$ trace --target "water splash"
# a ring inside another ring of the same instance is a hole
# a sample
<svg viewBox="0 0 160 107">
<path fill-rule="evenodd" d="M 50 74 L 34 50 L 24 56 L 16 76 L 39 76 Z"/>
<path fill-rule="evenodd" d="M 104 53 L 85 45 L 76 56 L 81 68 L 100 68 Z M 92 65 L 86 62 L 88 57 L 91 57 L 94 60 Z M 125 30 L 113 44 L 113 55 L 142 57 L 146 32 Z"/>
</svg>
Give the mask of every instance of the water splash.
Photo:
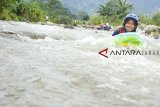
<svg viewBox="0 0 160 107">
<path fill-rule="evenodd" d="M 61 107 L 63 106 L 68 107 L 74 106 L 87 107 L 113 107 L 117 106 L 122 107 L 132 107 L 130 106 L 139 107 L 147 107 L 145 106 L 157 107 L 160 105 L 159 101 L 160 97 L 160 90 L 159 86 L 160 82 L 160 75 L 159 71 L 160 67 L 160 61 L 159 56 L 112 56 L 106 59 L 98 54 L 99 51 L 107 47 L 111 49 L 118 49 L 112 42 L 113 37 L 111 37 L 112 32 L 99 31 L 82 29 L 65 29 L 61 27 L 44 25 L 32 24 L 17 22 L 6 22 L 0 21 L 0 32 L 13 32 L 13 34 L 0 34 L 0 101 L 1 99 L 0 106 L 7 107 L 12 107 L 16 106 L 25 107 L 54 107 L 52 106 Z M 147 41 L 147 49 L 160 49 L 159 41 L 144 36 L 144 40 Z M 11 35 L 7 37 L 6 35 Z M 18 40 L 14 38 L 19 38 Z"/>
</svg>

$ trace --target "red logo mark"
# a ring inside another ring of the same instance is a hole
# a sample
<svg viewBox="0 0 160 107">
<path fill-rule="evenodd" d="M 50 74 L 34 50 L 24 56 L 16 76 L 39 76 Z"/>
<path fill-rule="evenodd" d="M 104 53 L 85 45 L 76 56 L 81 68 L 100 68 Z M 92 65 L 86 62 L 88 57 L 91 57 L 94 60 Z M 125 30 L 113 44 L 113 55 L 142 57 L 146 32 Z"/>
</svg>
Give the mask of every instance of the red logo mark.
<svg viewBox="0 0 160 107">
<path fill-rule="evenodd" d="M 107 54 L 108 48 L 105 49 L 99 52 L 99 54 L 107 58 L 108 58 Z"/>
</svg>

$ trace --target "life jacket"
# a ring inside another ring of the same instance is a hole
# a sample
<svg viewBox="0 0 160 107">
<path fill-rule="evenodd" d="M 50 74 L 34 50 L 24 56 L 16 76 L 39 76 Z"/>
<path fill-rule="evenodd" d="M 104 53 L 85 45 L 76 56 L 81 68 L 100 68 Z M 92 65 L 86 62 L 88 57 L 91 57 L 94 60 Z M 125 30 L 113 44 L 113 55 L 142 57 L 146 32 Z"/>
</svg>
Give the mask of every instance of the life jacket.
<svg viewBox="0 0 160 107">
<path fill-rule="evenodd" d="M 121 33 L 125 33 L 126 31 L 124 27 L 120 27 L 122 28 L 119 28 L 119 35 Z"/>
</svg>

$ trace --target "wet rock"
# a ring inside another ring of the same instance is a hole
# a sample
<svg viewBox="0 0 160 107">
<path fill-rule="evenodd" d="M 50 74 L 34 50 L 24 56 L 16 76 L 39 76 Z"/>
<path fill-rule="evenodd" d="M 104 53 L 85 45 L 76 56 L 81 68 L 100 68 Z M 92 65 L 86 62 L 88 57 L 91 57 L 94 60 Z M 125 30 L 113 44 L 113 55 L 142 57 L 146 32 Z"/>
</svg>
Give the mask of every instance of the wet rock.
<svg viewBox="0 0 160 107">
<path fill-rule="evenodd" d="M 139 29 L 144 30 L 146 26 L 145 24 L 140 24 L 138 27 Z"/>
<path fill-rule="evenodd" d="M 147 36 L 148 34 L 148 36 L 153 34 L 154 36 L 156 34 L 157 36 L 158 30 L 158 26 L 152 25 L 147 25 L 145 29 L 144 30 L 145 35 Z M 156 36 L 156 38 L 157 38 L 157 37 Z"/>
<path fill-rule="evenodd" d="M 74 29 L 74 27 L 72 26 L 66 26 L 68 25 L 64 26 L 64 28 Z"/>
<path fill-rule="evenodd" d="M 9 31 L 6 32 L 2 31 L 4 32 L 0 32 L 0 36 L 6 38 L 10 39 L 19 40 L 21 41 L 21 39 L 18 34 L 17 34 L 13 32 L 7 32 Z"/>
<path fill-rule="evenodd" d="M 156 39 L 159 39 L 159 35 L 154 35 L 155 40 Z"/>
<path fill-rule="evenodd" d="M 152 37 L 156 39 L 159 39 L 160 35 L 158 32 L 152 32 Z"/>
<path fill-rule="evenodd" d="M 43 34 L 39 35 L 35 33 L 26 32 L 22 33 L 16 33 L 9 31 L 0 31 L 0 36 L 3 37 L 10 39 L 21 40 L 20 36 L 29 37 L 31 39 L 37 40 L 38 39 L 45 39 L 46 35 Z"/>
<path fill-rule="evenodd" d="M 16 34 L 16 33 L 9 31 L 1 31 L 0 33 L 7 34 Z"/>
<path fill-rule="evenodd" d="M 160 34 L 160 26 L 158 29 L 158 33 Z"/>
<path fill-rule="evenodd" d="M 144 33 L 145 31 L 145 35 L 150 35 L 151 34 L 151 30 L 145 30 Z"/>
<path fill-rule="evenodd" d="M 46 35 L 43 34 L 39 35 L 35 33 L 26 32 L 22 34 L 24 35 L 22 36 L 25 36 L 35 40 L 40 39 L 45 39 Z"/>
</svg>

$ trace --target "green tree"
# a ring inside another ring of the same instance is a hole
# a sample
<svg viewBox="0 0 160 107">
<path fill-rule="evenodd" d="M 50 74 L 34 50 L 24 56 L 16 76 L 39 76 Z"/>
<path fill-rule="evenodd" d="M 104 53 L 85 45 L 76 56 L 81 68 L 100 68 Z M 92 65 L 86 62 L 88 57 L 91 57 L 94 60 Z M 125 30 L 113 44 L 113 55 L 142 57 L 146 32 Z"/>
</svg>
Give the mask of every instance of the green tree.
<svg viewBox="0 0 160 107">
<path fill-rule="evenodd" d="M 89 22 L 93 25 L 99 25 L 102 20 L 105 24 L 106 20 L 106 17 L 97 15 L 93 15 L 92 17 L 91 15 Z"/>
<path fill-rule="evenodd" d="M 0 15 L 2 12 L 2 6 L 3 0 L 0 0 Z"/>
<path fill-rule="evenodd" d="M 62 23 L 67 24 L 65 23 L 70 23 L 72 18 L 73 18 L 73 16 L 70 11 L 66 8 L 65 9 L 59 0 L 48 0 L 45 5 L 46 14 L 49 16 L 51 21 L 58 23 Z"/>
<path fill-rule="evenodd" d="M 33 21 L 37 21 L 41 20 L 42 17 L 44 17 L 43 12 L 40 7 L 37 3 L 38 2 L 30 1 L 22 0 L 17 4 L 17 8 L 16 13 L 17 15 L 22 17 L 23 20 Z"/>
<path fill-rule="evenodd" d="M 43 21 L 45 17 L 45 15 L 49 16 L 49 19 L 54 22 L 59 23 L 68 23 L 69 20 L 71 23 L 71 20 L 74 15 L 66 8 L 64 8 L 60 1 L 61 0 L 0 0 L 0 19 L 7 20 L 13 20 L 30 21 Z"/>
<path fill-rule="evenodd" d="M 159 26 L 160 26 L 160 11 L 158 12 L 154 15 L 152 19 L 154 23 L 155 24 Z"/>
<path fill-rule="evenodd" d="M 12 18 L 15 19 L 17 19 L 17 17 L 15 13 L 13 12 L 15 8 L 15 5 L 14 5 L 16 2 L 16 0 L 1 0 L 0 6 L 1 4 L 0 9 L 1 7 L 0 14 L 0 19 L 7 20 L 12 20 Z"/>
<path fill-rule="evenodd" d="M 127 2 L 127 0 L 110 0 L 104 5 L 100 5 L 98 13 L 99 11 L 100 15 L 107 16 L 119 15 L 118 16 L 119 18 L 123 18 L 125 16 L 133 9 L 133 5 Z"/>
<path fill-rule="evenodd" d="M 146 25 L 153 24 L 152 16 L 145 14 L 141 14 L 139 17 L 141 23 L 148 24 Z"/>
</svg>

